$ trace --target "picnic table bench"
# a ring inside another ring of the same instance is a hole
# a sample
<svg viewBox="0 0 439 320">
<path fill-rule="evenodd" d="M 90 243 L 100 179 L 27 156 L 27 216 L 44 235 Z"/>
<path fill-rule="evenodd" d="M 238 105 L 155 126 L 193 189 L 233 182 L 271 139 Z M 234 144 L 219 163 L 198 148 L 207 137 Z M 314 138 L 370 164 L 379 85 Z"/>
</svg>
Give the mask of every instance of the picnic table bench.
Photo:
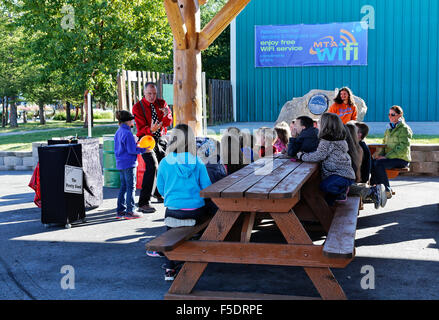
<svg viewBox="0 0 439 320">
<path fill-rule="evenodd" d="M 212 219 L 196 229 L 189 227 L 171 229 L 147 244 L 148 250 L 162 251 L 170 260 L 185 261 L 164 299 L 296 299 L 301 297 L 256 293 L 201 291 L 193 290 L 209 262 L 265 265 L 302 266 L 323 299 L 346 299 L 346 295 L 329 268 L 345 268 L 355 256 L 354 244 L 357 219 L 360 201 L 359 197 L 349 197 L 347 201 L 337 206 L 334 210 L 327 205 L 319 188 L 320 172 L 318 163 L 293 162 L 284 156 L 275 156 L 261 159 L 224 178 L 200 192 L 202 197 L 211 198 L 219 209 Z M 271 217 L 287 243 L 264 243 L 251 241 L 253 228 L 259 214 Z M 318 221 L 327 236 L 324 245 L 315 245 L 300 220 L 307 221 Z M 190 240 L 190 235 L 206 227 L 199 240 Z"/>
<path fill-rule="evenodd" d="M 387 172 L 388 179 L 393 179 L 397 177 L 401 172 L 408 172 L 411 170 L 407 167 L 403 168 L 398 168 L 386 169 L 386 174 Z M 368 146 L 372 157 L 379 152 L 380 152 L 380 150 L 386 147 L 386 144 L 369 144 Z"/>
</svg>

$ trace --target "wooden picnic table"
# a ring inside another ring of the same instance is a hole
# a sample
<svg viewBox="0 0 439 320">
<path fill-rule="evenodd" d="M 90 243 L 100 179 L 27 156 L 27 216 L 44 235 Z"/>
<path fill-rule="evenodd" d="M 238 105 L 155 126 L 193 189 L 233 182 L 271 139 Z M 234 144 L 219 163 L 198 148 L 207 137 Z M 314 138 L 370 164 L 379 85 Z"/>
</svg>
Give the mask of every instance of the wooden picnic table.
<svg viewBox="0 0 439 320">
<path fill-rule="evenodd" d="M 351 262 L 355 254 L 354 243 L 359 198 L 346 204 L 357 210 L 349 219 L 345 213 L 338 215 L 327 205 L 319 188 L 320 172 L 318 163 L 294 162 L 283 156 L 275 156 L 260 159 L 201 191 L 201 196 L 212 199 L 219 209 L 210 222 L 199 240 L 187 240 L 165 253 L 168 259 L 185 262 L 165 297 L 167 299 L 242 299 L 246 298 L 265 299 L 290 299 L 299 298 L 290 296 L 232 292 L 197 291 L 193 290 L 209 262 L 265 265 L 302 266 L 323 299 L 347 299 L 345 294 L 332 273 L 330 267 L 343 268 Z M 251 242 L 251 233 L 258 214 L 270 215 L 285 239 L 287 243 L 269 243 Z M 318 221 L 328 235 L 324 245 L 314 245 L 309 235 L 301 223 L 301 220 Z M 237 225 L 239 229 L 238 238 L 232 238 Z"/>
</svg>

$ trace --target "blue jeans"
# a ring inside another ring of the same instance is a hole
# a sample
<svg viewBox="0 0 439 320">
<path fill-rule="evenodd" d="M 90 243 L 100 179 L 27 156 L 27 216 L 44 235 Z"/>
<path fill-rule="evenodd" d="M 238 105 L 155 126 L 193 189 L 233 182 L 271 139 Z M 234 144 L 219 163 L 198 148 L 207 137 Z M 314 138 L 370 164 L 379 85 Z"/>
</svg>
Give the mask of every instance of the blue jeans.
<svg viewBox="0 0 439 320">
<path fill-rule="evenodd" d="M 354 180 L 343 177 L 336 175 L 332 175 L 324 179 L 320 184 L 320 188 L 325 194 L 325 200 L 330 206 L 334 205 L 336 199 L 347 192 L 349 186 L 353 184 Z"/>
<path fill-rule="evenodd" d="M 135 198 L 136 174 L 135 168 L 124 169 L 120 170 L 120 180 L 121 184 L 118 197 L 117 204 L 117 213 L 124 212 L 133 212 L 135 204 L 134 198 Z"/>
<path fill-rule="evenodd" d="M 386 191 L 390 191 L 390 187 L 389 180 L 387 176 L 386 169 L 399 168 L 403 168 L 408 166 L 409 162 L 404 160 L 395 158 L 396 159 L 387 159 L 373 160 L 372 165 L 371 175 L 370 182 L 371 185 L 380 184 L 384 184 Z"/>
<path fill-rule="evenodd" d="M 172 209 L 166 208 L 165 214 L 165 218 L 168 217 L 172 217 L 178 219 L 195 219 L 198 224 L 202 218 L 209 214 L 205 206 L 194 210 L 189 210 L 191 211 L 184 210 Z M 165 255 L 165 260 L 164 267 L 167 269 L 175 269 L 177 263 L 171 260 L 169 260 Z M 167 230 L 173 229 L 171 227 L 167 227 Z"/>
</svg>

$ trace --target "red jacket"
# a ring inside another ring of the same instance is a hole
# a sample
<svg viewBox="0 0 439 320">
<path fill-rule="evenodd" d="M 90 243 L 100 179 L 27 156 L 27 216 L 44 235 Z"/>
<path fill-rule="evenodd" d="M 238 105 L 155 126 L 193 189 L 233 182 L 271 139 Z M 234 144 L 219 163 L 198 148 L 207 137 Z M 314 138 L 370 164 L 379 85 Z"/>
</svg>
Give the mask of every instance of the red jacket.
<svg viewBox="0 0 439 320">
<path fill-rule="evenodd" d="M 137 129 L 137 134 L 136 134 L 139 138 L 148 135 L 152 136 L 151 127 L 151 109 L 150 104 L 143 96 L 142 101 L 145 111 L 145 115 L 143 112 L 142 107 L 138 101 L 133 107 L 132 112 L 135 117 L 135 121 Z M 160 99 L 156 99 L 154 104 L 158 119 L 158 121 L 163 123 L 161 131 L 161 136 L 166 135 L 167 131 L 167 127 L 172 124 L 172 113 L 165 100 Z M 165 108 L 169 110 L 168 116 L 164 117 L 164 113 L 159 109 L 162 109 Z M 146 114 L 146 119 L 144 118 Z"/>
</svg>

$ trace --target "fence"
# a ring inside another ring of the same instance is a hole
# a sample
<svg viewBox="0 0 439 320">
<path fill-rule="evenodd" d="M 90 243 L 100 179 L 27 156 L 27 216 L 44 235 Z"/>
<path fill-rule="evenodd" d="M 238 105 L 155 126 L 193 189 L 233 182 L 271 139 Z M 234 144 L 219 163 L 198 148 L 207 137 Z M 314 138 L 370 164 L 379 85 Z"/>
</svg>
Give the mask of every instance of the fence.
<svg viewBox="0 0 439 320">
<path fill-rule="evenodd" d="M 131 110 L 132 106 L 143 96 L 143 87 L 148 82 L 153 82 L 157 84 L 157 98 L 163 98 L 164 91 L 163 84 L 173 84 L 173 75 L 155 72 L 121 70 L 118 74 L 117 80 L 118 88 L 118 110 Z M 233 122 L 233 108 L 232 89 L 230 81 L 226 80 L 220 80 L 212 79 L 208 80 L 208 88 L 204 88 L 205 82 L 205 77 L 203 72 L 203 119 L 207 113 L 209 125 L 229 122 Z M 206 96 L 205 89 L 208 89 L 208 95 L 207 110 L 204 109 L 204 96 Z M 206 127 L 204 120 L 203 127 Z"/>
<path fill-rule="evenodd" d="M 233 102 L 232 89 L 231 82 L 227 80 L 221 80 L 209 79 L 208 84 L 208 103 L 209 107 L 208 120 L 209 125 L 231 122 L 233 122 Z"/>
<path fill-rule="evenodd" d="M 173 84 L 173 75 L 156 72 L 144 71 L 140 71 L 120 70 L 117 77 L 118 95 L 118 110 L 131 110 L 132 106 L 143 96 L 143 88 L 146 83 L 152 82 L 157 84 L 157 97 L 162 99 L 163 93 L 163 84 Z"/>
</svg>

